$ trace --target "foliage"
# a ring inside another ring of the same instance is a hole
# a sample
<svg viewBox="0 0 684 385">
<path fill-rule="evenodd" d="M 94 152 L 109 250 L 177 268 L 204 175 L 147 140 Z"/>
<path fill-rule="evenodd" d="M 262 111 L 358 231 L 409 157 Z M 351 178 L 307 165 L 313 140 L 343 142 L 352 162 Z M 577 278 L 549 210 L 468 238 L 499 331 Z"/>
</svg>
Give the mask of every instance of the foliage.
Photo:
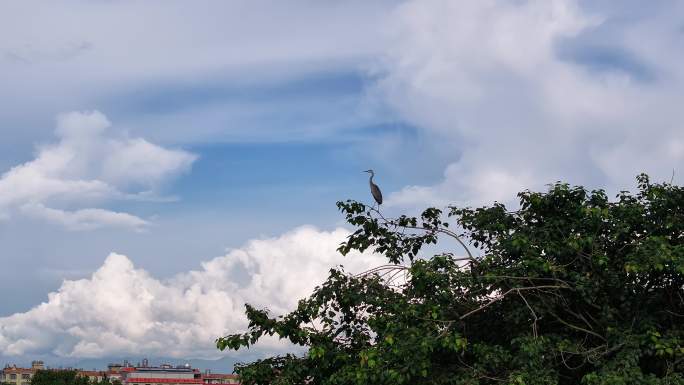
<svg viewBox="0 0 684 385">
<path fill-rule="evenodd" d="M 89 381 L 87 377 L 78 376 L 76 370 L 37 370 L 31 380 L 31 385 L 89 385 Z"/>
<path fill-rule="evenodd" d="M 384 218 L 381 213 L 355 201 L 338 202 L 338 206 L 356 230 L 339 249 L 344 255 L 352 250 L 373 250 L 386 256 L 390 263 L 359 275 L 350 275 L 339 268 L 332 269 L 327 280 L 289 314 L 274 317 L 266 310 L 246 305 L 249 331 L 217 339 L 219 350 L 248 348 L 265 335 L 274 335 L 309 349 L 305 356 L 285 355 L 236 366 L 243 384 L 583 384 L 587 385 L 684 384 L 684 188 L 668 184 L 652 184 L 646 175 L 638 176 L 638 193 L 621 192 L 612 202 L 602 190 L 589 191 L 558 182 L 545 193 L 525 191 L 519 194 L 519 209 L 510 212 L 502 203 L 480 208 L 426 209 L 420 217 Z M 426 257 L 420 253 L 424 246 L 445 238 L 463 244 L 468 241 L 480 255 L 457 258 L 453 252 Z"/>
</svg>

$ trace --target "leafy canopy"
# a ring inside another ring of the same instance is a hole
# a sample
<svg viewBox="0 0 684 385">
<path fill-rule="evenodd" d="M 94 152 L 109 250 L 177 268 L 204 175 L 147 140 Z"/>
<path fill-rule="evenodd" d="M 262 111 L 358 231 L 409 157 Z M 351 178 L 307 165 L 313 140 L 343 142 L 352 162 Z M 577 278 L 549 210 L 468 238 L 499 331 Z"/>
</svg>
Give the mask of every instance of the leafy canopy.
<svg viewBox="0 0 684 385">
<path fill-rule="evenodd" d="M 87 377 L 79 376 L 77 370 L 37 370 L 31 380 L 31 385 L 90 385 Z"/>
<path fill-rule="evenodd" d="M 290 313 L 273 317 L 267 310 L 245 305 L 250 328 L 246 332 L 216 339 L 219 350 L 248 348 L 265 335 L 274 335 L 309 349 L 307 354 L 278 356 L 235 366 L 243 384 L 616 384 L 684 384 L 684 188 L 670 184 L 652 184 L 646 175 L 638 176 L 638 193 L 621 192 L 612 202 L 602 190 L 590 191 L 558 182 L 543 193 L 526 191 L 519 193 L 519 209 L 511 211 L 499 203 L 479 208 L 426 209 L 420 217 L 384 218 L 381 213 L 357 201 L 338 202 L 338 206 L 356 230 L 338 250 L 342 252 L 372 250 L 387 257 L 388 264 L 355 276 L 339 268 L 331 269 L 328 279 Z M 446 238 L 479 251 L 475 257 L 468 248 L 425 257 L 421 249 Z"/>
</svg>

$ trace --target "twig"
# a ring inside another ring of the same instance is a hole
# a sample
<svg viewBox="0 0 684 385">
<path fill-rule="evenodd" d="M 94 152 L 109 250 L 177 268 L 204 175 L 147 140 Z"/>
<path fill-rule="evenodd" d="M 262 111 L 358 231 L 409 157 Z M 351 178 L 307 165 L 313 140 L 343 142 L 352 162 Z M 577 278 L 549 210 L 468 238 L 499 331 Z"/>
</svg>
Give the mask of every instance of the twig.
<svg viewBox="0 0 684 385">
<path fill-rule="evenodd" d="M 561 359 L 565 367 L 571 370 L 575 370 L 580 368 L 581 367 L 585 364 L 587 360 L 586 356 L 582 357 L 584 358 L 582 364 L 581 362 L 578 366 L 574 367 L 569 366 L 566 361 L 563 354 L 565 352 L 561 349 L 559 350 L 561 357 Z M 571 353 L 575 354 L 573 352 L 569 352 L 567 353 Z"/>
<path fill-rule="evenodd" d="M 524 290 L 550 289 L 564 289 L 568 288 L 567 286 L 553 285 L 541 285 L 539 286 L 512 288 L 508 290 L 499 296 L 491 300 L 485 304 L 459 317 L 461 320 L 488 307 L 497 302 L 505 298 L 509 293 Z"/>
<path fill-rule="evenodd" d="M 355 275 L 354 276 L 358 278 L 364 276 L 384 270 L 408 270 L 408 267 L 401 265 L 386 264 L 369 269 L 363 272 L 359 273 Z"/>
<path fill-rule="evenodd" d="M 523 300 L 534 318 L 533 324 L 532 325 L 533 335 L 535 339 L 538 337 L 537 328 L 537 323 L 538 319 L 539 319 L 534 311 L 526 299 L 518 289 L 517 292 L 519 295 Z"/>
<path fill-rule="evenodd" d="M 554 313 L 550 311 L 548 312 L 553 315 L 556 319 L 565 325 L 573 329 L 587 333 L 595 336 L 599 338 L 604 341 L 607 341 L 604 337 L 597 333 L 590 330 L 585 329 L 575 325 L 573 325 L 565 321 L 558 316 Z"/>
</svg>

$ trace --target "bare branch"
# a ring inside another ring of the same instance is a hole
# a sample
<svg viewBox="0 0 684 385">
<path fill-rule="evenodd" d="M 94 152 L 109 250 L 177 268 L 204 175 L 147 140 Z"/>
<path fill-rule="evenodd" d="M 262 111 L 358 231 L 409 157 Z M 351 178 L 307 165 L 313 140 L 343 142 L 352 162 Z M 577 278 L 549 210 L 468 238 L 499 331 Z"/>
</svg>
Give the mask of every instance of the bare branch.
<svg viewBox="0 0 684 385">
<path fill-rule="evenodd" d="M 466 318 L 471 315 L 480 311 L 505 298 L 509 294 L 513 292 L 518 292 L 524 290 L 552 289 L 566 289 L 570 287 L 563 285 L 540 285 L 538 286 L 512 288 L 508 290 L 499 296 L 493 299 L 481 306 L 459 317 L 461 320 Z"/>
<path fill-rule="evenodd" d="M 534 311 L 526 299 L 522 294 L 521 291 L 517 290 L 517 292 L 524 302 L 534 318 L 533 324 L 532 325 L 533 335 L 535 339 L 538 337 L 537 328 L 537 323 L 538 319 L 539 319 Z"/>
<path fill-rule="evenodd" d="M 569 323 L 564 320 L 554 313 L 550 311 L 548 312 L 555 317 L 558 321 L 571 328 L 594 336 L 604 341 L 607 341 L 604 337 L 597 333 Z"/>
</svg>

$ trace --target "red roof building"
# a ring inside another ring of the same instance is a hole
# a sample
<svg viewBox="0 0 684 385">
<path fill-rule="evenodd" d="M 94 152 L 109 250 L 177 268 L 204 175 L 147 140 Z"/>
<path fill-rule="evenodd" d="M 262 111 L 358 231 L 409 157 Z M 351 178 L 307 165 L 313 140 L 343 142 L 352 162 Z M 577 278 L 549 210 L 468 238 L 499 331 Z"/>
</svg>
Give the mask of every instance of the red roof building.
<svg viewBox="0 0 684 385">
<path fill-rule="evenodd" d="M 238 376 L 233 374 L 225 374 L 213 373 L 206 371 L 202 377 L 204 384 L 239 384 Z"/>
<path fill-rule="evenodd" d="M 87 377 L 90 382 L 99 382 L 106 378 L 107 378 L 107 373 L 103 371 L 98 371 L 78 370 L 76 375 L 83 377 Z"/>
<path fill-rule="evenodd" d="M 8 383 L 14 385 L 30 385 L 31 379 L 37 370 L 41 370 L 45 369 L 43 361 L 33 361 L 31 368 L 22 368 L 15 365 L 6 365 L 4 369 L 0 370 L 0 382 Z"/>
</svg>

